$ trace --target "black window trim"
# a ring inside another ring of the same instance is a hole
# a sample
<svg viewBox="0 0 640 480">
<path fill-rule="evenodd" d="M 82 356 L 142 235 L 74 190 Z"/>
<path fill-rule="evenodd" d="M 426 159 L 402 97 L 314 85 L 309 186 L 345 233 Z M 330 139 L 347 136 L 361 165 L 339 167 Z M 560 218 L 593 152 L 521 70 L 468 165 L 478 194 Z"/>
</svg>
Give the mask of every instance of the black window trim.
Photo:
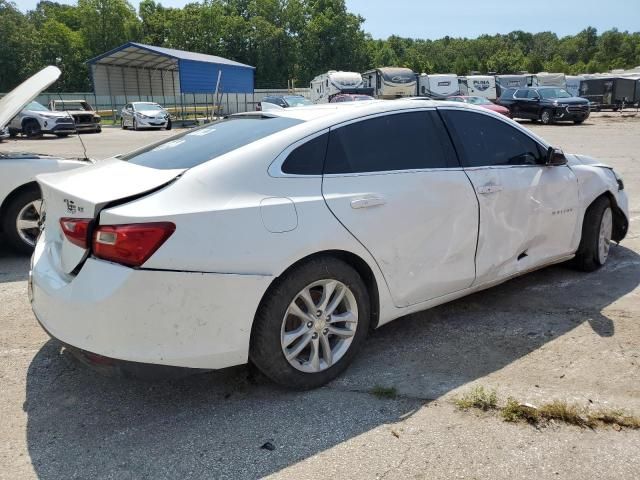
<svg viewBox="0 0 640 480">
<path fill-rule="evenodd" d="M 382 175 L 410 173 L 423 172 L 461 171 L 463 169 L 453 141 L 449 138 L 451 142 L 457 165 L 453 167 L 436 167 L 413 169 L 408 169 L 388 170 L 365 172 L 337 173 L 329 174 L 325 173 L 323 177 L 331 178 Z M 408 108 L 404 109 L 381 112 L 352 119 L 331 126 L 329 130 L 332 131 L 356 123 L 384 116 L 425 111 L 431 111 L 437 114 L 437 108 L 434 106 L 432 107 Z M 444 129 L 448 131 L 446 125 L 441 119 Z"/>
<path fill-rule="evenodd" d="M 525 135 L 535 142 L 544 152 L 551 146 L 542 139 L 532 134 L 532 132 L 517 123 L 514 124 L 508 120 L 494 115 L 490 113 L 475 109 L 461 108 L 457 106 L 447 106 L 437 107 L 440 110 L 456 110 L 469 112 L 487 116 L 502 122 L 517 130 Z M 530 165 L 532 164 L 523 164 L 521 165 L 493 165 L 462 167 L 464 171 L 472 171 L 484 169 L 526 168 L 535 168 L 546 167 L 542 164 Z M 465 153 L 463 148 L 460 152 L 458 145 L 459 142 L 456 138 L 456 133 L 451 131 L 445 121 L 445 126 L 448 130 L 461 163 L 463 162 Z"/>
</svg>

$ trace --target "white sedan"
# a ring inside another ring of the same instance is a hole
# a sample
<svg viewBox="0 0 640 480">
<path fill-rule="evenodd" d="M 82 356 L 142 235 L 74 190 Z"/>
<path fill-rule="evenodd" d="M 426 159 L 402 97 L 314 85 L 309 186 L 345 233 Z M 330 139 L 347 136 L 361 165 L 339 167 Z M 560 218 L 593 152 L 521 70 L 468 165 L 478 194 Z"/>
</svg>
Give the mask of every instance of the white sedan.
<svg viewBox="0 0 640 480">
<path fill-rule="evenodd" d="M 236 115 L 129 154 L 121 160 L 110 160 L 64 175 L 39 176 L 48 210 L 46 225 L 34 253 L 31 279 L 32 307 L 43 328 L 70 347 L 113 359 L 194 368 L 218 369 L 251 361 L 274 382 L 293 388 L 315 388 L 334 378 L 352 361 L 369 331 L 394 319 L 476 292 L 530 271 L 569 260 L 582 270 L 594 270 L 606 263 L 611 241 L 622 241 L 628 227 L 628 207 L 623 182 L 612 169 L 585 156 L 564 154 L 509 118 L 460 102 L 402 101 L 357 102 Z"/>
<path fill-rule="evenodd" d="M 131 128 L 135 130 L 142 128 L 164 128 L 169 131 L 172 127 L 172 123 L 169 112 L 157 103 L 151 102 L 132 102 L 125 105 L 121 111 L 121 129 Z"/>
<path fill-rule="evenodd" d="M 0 152 L 0 163 L 2 174 L 0 178 L 0 228 L 4 241 L 15 250 L 29 254 L 33 249 L 40 230 L 42 203 L 40 189 L 35 179 L 36 175 L 49 172 L 59 172 L 87 165 L 88 161 L 63 159 L 51 156 L 32 153 Z M 25 120 L 25 105 L 29 104 L 39 93 L 53 83 L 62 74 L 57 67 L 49 66 L 28 79 L 6 95 L 0 101 L 0 127 L 10 122 L 13 117 Z"/>
</svg>

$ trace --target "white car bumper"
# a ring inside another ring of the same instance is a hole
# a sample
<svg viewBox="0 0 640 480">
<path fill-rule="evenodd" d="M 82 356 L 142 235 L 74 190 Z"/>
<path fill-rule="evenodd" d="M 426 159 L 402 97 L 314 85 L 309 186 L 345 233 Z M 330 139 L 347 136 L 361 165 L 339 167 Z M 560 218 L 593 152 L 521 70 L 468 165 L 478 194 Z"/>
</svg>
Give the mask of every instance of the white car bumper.
<svg viewBox="0 0 640 480">
<path fill-rule="evenodd" d="M 32 307 L 37 319 L 48 333 L 68 345 L 111 358 L 136 362 L 194 368 L 217 369 L 247 363 L 251 328 L 256 309 L 272 278 L 264 276 L 137 270 L 95 259 L 89 258 L 76 277 L 64 278 L 53 269 L 45 242 L 40 241 L 34 253 L 32 270 L 30 274 L 30 292 Z"/>
<path fill-rule="evenodd" d="M 164 128 L 167 124 L 167 118 L 148 118 L 136 117 L 136 122 L 138 126 L 142 128 L 153 127 L 159 127 Z"/>
</svg>

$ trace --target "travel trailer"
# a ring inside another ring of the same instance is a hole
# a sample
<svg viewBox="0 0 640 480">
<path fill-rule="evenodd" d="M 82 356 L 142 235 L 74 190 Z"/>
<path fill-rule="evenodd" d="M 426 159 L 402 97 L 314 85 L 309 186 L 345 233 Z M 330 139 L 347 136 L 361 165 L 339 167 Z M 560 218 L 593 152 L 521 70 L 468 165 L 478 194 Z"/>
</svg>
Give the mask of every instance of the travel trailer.
<svg viewBox="0 0 640 480">
<path fill-rule="evenodd" d="M 566 88 L 566 77 L 564 73 L 557 73 L 540 72 L 536 76 L 538 86 L 554 86 L 562 88 Z"/>
<path fill-rule="evenodd" d="M 581 81 L 586 77 L 580 75 L 576 76 L 565 76 L 566 82 L 566 90 L 572 95 L 576 97 L 580 96 L 580 85 Z"/>
<path fill-rule="evenodd" d="M 422 73 L 418 79 L 418 95 L 423 96 L 439 98 L 442 98 L 460 94 L 460 89 L 457 74 L 429 74 L 429 75 Z"/>
<path fill-rule="evenodd" d="M 532 87 L 537 85 L 536 76 L 529 74 L 519 74 L 515 75 L 495 75 L 497 91 L 497 97 L 501 96 L 503 90 L 509 88 L 517 88 Z"/>
<path fill-rule="evenodd" d="M 311 91 L 310 98 L 313 103 L 328 103 L 335 95 L 342 94 L 358 94 L 373 95 L 373 89 L 364 87 L 363 80 L 360 73 L 339 71 L 330 71 L 316 77 L 311 81 L 310 86 Z"/>
<path fill-rule="evenodd" d="M 373 89 L 373 95 L 375 98 L 388 99 L 415 96 L 417 83 L 416 74 L 411 70 L 407 68 L 391 67 L 384 67 L 368 71 L 362 74 L 364 86 Z"/>
<path fill-rule="evenodd" d="M 611 109 L 615 111 L 627 105 L 632 105 L 640 102 L 640 92 L 637 91 L 640 86 L 640 82 L 636 79 L 632 77 L 601 77 L 599 78 L 588 78 L 581 81 L 580 86 L 580 96 L 589 100 L 596 109 Z"/>
<path fill-rule="evenodd" d="M 489 100 L 496 100 L 497 96 L 495 76 L 485 75 L 469 75 L 471 76 L 461 77 L 459 82 L 460 94 L 466 96 L 474 96 L 486 98 Z"/>
</svg>

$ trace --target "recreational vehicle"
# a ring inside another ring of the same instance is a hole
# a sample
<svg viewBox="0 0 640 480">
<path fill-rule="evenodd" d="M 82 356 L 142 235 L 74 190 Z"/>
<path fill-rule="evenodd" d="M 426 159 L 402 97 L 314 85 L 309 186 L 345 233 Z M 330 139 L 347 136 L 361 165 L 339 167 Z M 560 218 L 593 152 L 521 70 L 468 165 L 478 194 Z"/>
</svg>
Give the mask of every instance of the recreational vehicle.
<svg viewBox="0 0 640 480">
<path fill-rule="evenodd" d="M 418 79 L 418 95 L 423 96 L 439 98 L 443 98 L 460 94 L 458 78 L 457 74 L 438 74 L 428 75 L 423 73 Z"/>
<path fill-rule="evenodd" d="M 580 86 L 580 96 L 589 100 L 596 109 L 613 109 L 614 111 L 627 105 L 632 105 L 640 102 L 640 92 L 637 91 L 640 85 L 636 78 L 628 77 L 624 78 L 618 77 L 602 77 L 600 78 L 588 78 L 581 81 Z"/>
<path fill-rule="evenodd" d="M 330 71 L 316 77 L 311 81 L 310 86 L 311 91 L 310 98 L 313 103 L 328 103 L 333 96 L 340 94 L 358 94 L 373 95 L 372 89 L 364 87 L 362 77 L 360 73 L 339 71 Z"/>
<path fill-rule="evenodd" d="M 565 76 L 566 82 L 566 90 L 571 94 L 576 97 L 580 96 L 580 84 L 583 79 L 584 81 L 584 76 L 579 75 L 579 76 Z"/>
<path fill-rule="evenodd" d="M 497 99 L 496 84 L 495 76 L 485 75 L 471 75 L 460 78 L 459 85 L 461 95 L 482 97 L 492 101 Z"/>
<path fill-rule="evenodd" d="M 496 75 L 497 98 L 502 95 L 502 91 L 508 88 L 519 88 L 532 87 L 537 85 L 537 82 L 535 76 L 530 74 L 521 74 L 513 75 Z"/>
<path fill-rule="evenodd" d="M 412 96 L 416 96 L 416 83 L 417 85 L 416 75 L 413 71 L 407 68 L 389 67 L 384 67 L 368 71 L 362 74 L 364 86 L 373 89 L 373 94 L 374 98 L 389 99 Z"/>
<path fill-rule="evenodd" d="M 538 86 L 553 86 L 562 88 L 566 90 L 566 77 L 564 73 L 557 73 L 539 72 L 536 76 Z"/>
</svg>

